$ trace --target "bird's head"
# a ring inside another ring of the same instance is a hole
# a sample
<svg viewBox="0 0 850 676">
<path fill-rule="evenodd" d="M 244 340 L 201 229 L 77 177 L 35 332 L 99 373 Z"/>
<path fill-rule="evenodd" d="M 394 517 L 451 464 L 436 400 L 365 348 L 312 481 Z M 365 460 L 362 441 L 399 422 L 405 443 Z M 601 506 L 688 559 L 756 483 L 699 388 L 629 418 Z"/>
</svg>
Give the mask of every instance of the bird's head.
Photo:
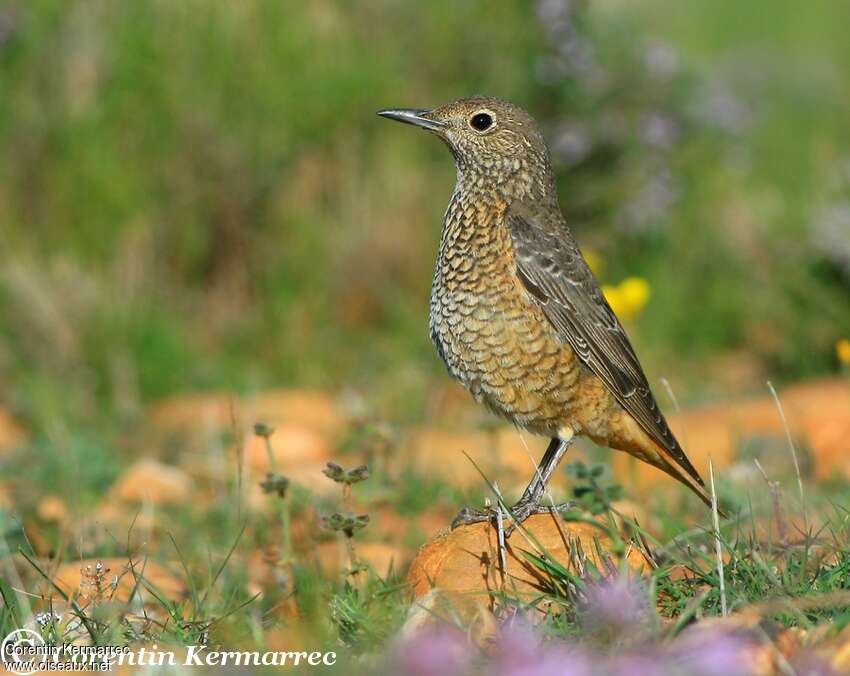
<svg viewBox="0 0 850 676">
<path fill-rule="evenodd" d="M 391 109 L 379 111 L 378 115 L 422 128 L 438 136 L 448 145 L 455 159 L 459 182 L 485 189 L 489 188 L 512 193 L 516 196 L 529 192 L 549 192 L 553 190 L 548 152 L 542 135 L 533 119 L 525 110 L 507 101 L 488 97 L 472 97 L 458 100 L 433 109 Z"/>
</svg>

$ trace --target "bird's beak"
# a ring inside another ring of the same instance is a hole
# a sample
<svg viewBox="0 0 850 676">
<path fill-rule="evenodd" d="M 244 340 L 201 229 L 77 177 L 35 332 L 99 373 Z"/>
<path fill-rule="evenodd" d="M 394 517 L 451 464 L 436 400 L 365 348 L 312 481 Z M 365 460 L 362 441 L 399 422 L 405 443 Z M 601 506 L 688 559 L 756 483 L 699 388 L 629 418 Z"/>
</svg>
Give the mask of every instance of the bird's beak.
<svg viewBox="0 0 850 676">
<path fill-rule="evenodd" d="M 438 131 L 446 126 L 444 122 L 430 118 L 428 115 L 432 111 L 425 109 L 389 109 L 376 112 L 378 115 L 386 118 L 413 125 L 431 131 Z"/>
</svg>

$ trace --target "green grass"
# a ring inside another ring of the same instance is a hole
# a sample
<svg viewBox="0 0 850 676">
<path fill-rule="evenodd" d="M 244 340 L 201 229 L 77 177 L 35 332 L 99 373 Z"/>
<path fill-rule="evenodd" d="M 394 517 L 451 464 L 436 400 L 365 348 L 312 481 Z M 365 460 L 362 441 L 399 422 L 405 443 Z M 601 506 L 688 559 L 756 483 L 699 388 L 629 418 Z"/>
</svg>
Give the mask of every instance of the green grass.
<svg viewBox="0 0 850 676">
<path fill-rule="evenodd" d="M 166 508 L 158 517 L 159 526 L 140 541 L 133 533 L 108 533 L 101 545 L 86 542 L 86 557 L 132 556 L 137 565 L 124 572 L 147 601 L 147 610 L 112 600 L 111 576 L 122 571 L 108 571 L 98 583 L 104 592 L 69 598 L 74 604 L 57 626 L 44 628 L 70 639 L 83 632 L 98 644 L 157 645 L 171 649 L 203 643 L 231 650 L 267 650 L 267 635 L 294 630 L 314 648 L 337 649 L 341 662 L 382 660 L 405 618 L 410 597 L 400 569 L 389 573 L 344 565 L 338 575 L 319 572 L 312 551 L 301 542 L 291 557 L 283 558 L 280 500 L 286 500 L 294 524 L 310 523 L 313 507 L 326 514 L 348 499 L 321 502 L 298 486 L 284 498 L 268 493 L 269 510 L 237 511 L 238 487 L 228 480 L 210 503 Z M 806 482 L 805 508 L 800 506 L 792 473 L 782 476 L 773 493 L 756 486 L 749 489 L 726 482 L 724 504 L 732 518 L 723 522 L 719 536 L 724 558 L 725 599 L 731 613 L 779 626 L 800 627 L 827 641 L 850 622 L 846 601 L 850 592 L 850 539 L 846 485 L 822 487 Z M 570 520 L 592 521 L 611 542 L 606 551 L 612 562 L 628 547 L 638 547 L 655 563 L 645 569 L 640 588 L 650 612 L 641 622 L 640 638 L 629 639 L 644 649 L 667 644 L 693 624 L 721 614 L 720 587 L 709 515 L 700 512 L 696 527 L 676 516 L 668 499 L 657 497 L 646 504 L 648 518 L 661 526 L 650 533 L 624 513 L 617 516 L 629 525 L 625 532 L 614 525 L 611 501 L 623 492 L 601 470 L 574 464 L 569 468 L 574 495 L 581 506 L 566 517 Z M 528 543 L 526 555 L 545 581 L 537 599 L 513 595 L 510 587 L 493 593 L 496 617 L 506 621 L 518 612 L 536 614 L 536 608 L 561 608 L 544 616 L 540 630 L 552 640 L 569 640 L 594 645 L 620 645 L 587 618 L 582 606 L 596 579 L 611 573 L 584 559 L 585 573 L 579 576 Z M 455 510 L 464 502 L 456 492 L 437 490 L 435 482 L 404 470 L 395 473 L 382 471 L 379 459 L 370 478 L 351 487 L 368 512 L 392 495 L 391 502 L 403 516 L 421 510 L 424 498 Z M 31 583 L 50 576 L 45 562 L 13 520 L 4 524 L 6 546 L 18 549 L 16 568 Z M 163 562 L 186 583 L 187 594 L 181 599 L 170 599 L 143 572 L 146 560 Z M 12 582 L 4 582 L 0 629 L 4 634 L 25 623 L 31 601 L 15 595 Z M 40 540 L 54 538 L 54 557 L 75 560 L 75 545 L 39 527 Z M 278 552 L 267 564 L 277 575 L 257 585 L 256 554 Z M 373 538 L 369 525 L 352 536 L 353 550 Z M 309 536 L 320 542 L 338 536 L 319 529 Z M 65 593 L 54 587 L 52 594 L 60 605 Z M 73 616 L 84 620 L 80 626 L 67 625 Z M 294 604 L 297 614 L 284 610 Z"/>
</svg>

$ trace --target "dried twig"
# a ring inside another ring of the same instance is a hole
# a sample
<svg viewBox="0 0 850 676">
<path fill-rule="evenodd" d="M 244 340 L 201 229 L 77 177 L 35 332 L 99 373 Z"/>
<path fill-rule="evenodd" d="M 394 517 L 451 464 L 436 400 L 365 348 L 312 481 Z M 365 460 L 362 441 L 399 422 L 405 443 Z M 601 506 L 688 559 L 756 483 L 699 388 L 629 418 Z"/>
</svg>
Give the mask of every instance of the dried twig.
<svg viewBox="0 0 850 676">
<path fill-rule="evenodd" d="M 711 493 L 711 503 L 714 533 L 716 560 L 717 558 L 717 570 L 719 578 L 719 589 L 721 604 L 721 610 L 722 616 L 726 616 L 728 612 L 725 589 L 724 566 L 722 556 L 722 545 L 720 537 L 719 524 L 719 518 L 712 462 L 709 458 L 709 470 Z"/>
<path fill-rule="evenodd" d="M 788 543 L 787 536 L 787 531 L 781 503 L 781 488 L 778 481 L 773 481 L 769 479 L 766 472 L 757 459 L 754 459 L 754 463 L 762 475 L 768 486 L 771 493 L 774 511 L 780 543 L 784 548 Z"/>
<path fill-rule="evenodd" d="M 796 451 L 782 404 L 774 387 L 770 381 L 767 381 L 767 385 L 770 390 L 778 409 L 783 424 L 787 439 L 791 452 L 795 470 L 798 487 L 800 502 L 804 523 L 805 532 L 808 532 L 808 520 L 800 468 Z"/>
</svg>

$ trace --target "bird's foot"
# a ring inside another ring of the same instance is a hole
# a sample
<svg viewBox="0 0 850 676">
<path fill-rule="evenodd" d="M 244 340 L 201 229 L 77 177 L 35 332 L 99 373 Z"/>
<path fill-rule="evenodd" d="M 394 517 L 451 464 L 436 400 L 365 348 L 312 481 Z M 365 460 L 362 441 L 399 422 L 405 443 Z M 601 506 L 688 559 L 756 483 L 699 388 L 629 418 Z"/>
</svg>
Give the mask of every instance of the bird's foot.
<svg viewBox="0 0 850 676">
<path fill-rule="evenodd" d="M 512 507 L 510 511 L 513 518 L 511 523 L 505 530 L 505 537 L 510 537 L 514 530 L 530 516 L 536 514 L 552 514 L 557 515 L 575 508 L 576 502 L 567 502 L 554 505 L 545 505 L 529 500 L 524 502 L 522 499 Z"/>
<path fill-rule="evenodd" d="M 482 510 L 475 509 L 467 506 L 461 509 L 454 519 L 451 524 L 451 529 L 453 530 L 462 525 L 469 525 L 477 523 L 493 521 L 497 518 L 495 510 L 489 508 Z"/>
<path fill-rule="evenodd" d="M 531 500 L 521 500 L 509 509 L 510 515 L 502 510 L 503 522 L 509 523 L 504 529 L 506 538 L 513 532 L 517 525 L 523 522 L 530 516 L 534 514 L 557 514 L 568 511 L 577 505 L 573 502 L 568 502 L 555 505 L 542 505 Z M 462 525 L 469 525 L 484 522 L 491 522 L 498 526 L 498 513 L 496 509 L 489 508 L 482 510 L 467 507 L 463 507 L 452 522 L 451 529 L 453 530 Z"/>
</svg>

